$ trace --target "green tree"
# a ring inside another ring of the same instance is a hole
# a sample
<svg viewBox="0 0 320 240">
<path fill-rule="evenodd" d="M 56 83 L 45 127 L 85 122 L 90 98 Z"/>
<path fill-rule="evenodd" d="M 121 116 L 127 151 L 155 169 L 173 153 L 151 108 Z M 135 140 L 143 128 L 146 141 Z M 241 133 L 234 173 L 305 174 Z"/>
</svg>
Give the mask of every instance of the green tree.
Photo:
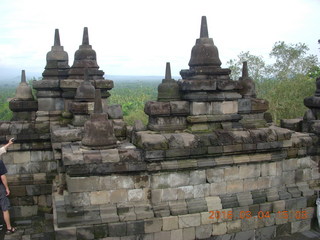
<svg viewBox="0 0 320 240">
<path fill-rule="evenodd" d="M 302 43 L 292 44 L 287 44 L 282 41 L 275 43 L 270 54 L 270 57 L 275 58 L 275 63 L 269 67 L 270 75 L 275 78 L 279 80 L 292 79 L 299 75 L 306 75 L 319 64 L 316 55 L 306 55 L 309 50 L 306 44 Z"/>
<path fill-rule="evenodd" d="M 248 52 L 242 52 L 239 54 L 237 59 L 232 59 L 227 62 L 232 72 L 232 78 L 237 80 L 240 75 L 243 60 L 248 62 L 249 75 L 256 81 L 256 89 L 258 97 L 269 101 L 269 110 L 271 113 L 275 122 L 277 122 L 281 119 L 286 118 L 293 118 L 303 116 L 306 109 L 303 104 L 303 101 L 305 97 L 313 95 L 315 90 L 315 81 L 317 77 L 320 77 L 320 71 L 318 59 L 315 55 L 308 55 L 309 48 L 304 43 L 292 44 L 287 44 L 284 42 L 276 42 L 273 47 L 270 53 L 270 57 L 275 59 L 274 64 L 266 64 L 261 56 L 257 56 L 253 55 Z"/>
<path fill-rule="evenodd" d="M 264 79 L 266 68 L 266 64 L 262 56 L 257 56 L 253 55 L 248 51 L 246 52 L 241 52 L 237 57 L 239 58 L 235 59 L 231 59 L 227 62 L 227 66 L 231 69 L 231 78 L 234 80 L 238 80 L 239 78 L 242 74 L 242 63 L 245 61 L 249 62 L 248 63 L 248 71 L 250 76 L 256 81 L 261 81 Z"/>
</svg>

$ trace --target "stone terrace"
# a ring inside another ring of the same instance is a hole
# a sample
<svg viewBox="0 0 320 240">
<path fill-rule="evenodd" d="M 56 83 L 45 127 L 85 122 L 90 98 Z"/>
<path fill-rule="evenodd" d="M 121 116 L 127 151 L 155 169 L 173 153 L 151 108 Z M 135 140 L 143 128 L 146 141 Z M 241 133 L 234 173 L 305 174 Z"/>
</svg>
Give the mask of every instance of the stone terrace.
<svg viewBox="0 0 320 240">
<path fill-rule="evenodd" d="M 2 158 L 8 169 L 8 179 L 11 190 L 12 216 L 19 228 L 18 233 L 5 237 L 5 239 L 87 239 L 121 240 L 136 239 L 154 240 L 161 239 L 183 240 L 194 239 L 270 239 L 309 230 L 315 218 L 316 198 L 315 190 L 319 189 L 319 142 L 316 97 L 305 101 L 310 108 L 302 122 L 295 120 L 283 120 L 281 128 L 274 125 L 270 119 L 267 101 L 256 97 L 254 82 L 248 75 L 247 64 L 243 63 L 243 76 L 237 81 L 229 79 L 230 69 L 222 69 L 218 49 L 209 37 L 206 18 L 202 17 L 200 36 L 192 50 L 188 69 L 181 70 L 182 79 L 176 81 L 171 79 L 170 64 L 166 64 L 166 74 L 158 89 L 158 100 L 146 102 L 145 111 L 150 118 L 146 127 L 137 121 L 133 127 L 126 125 L 120 105 L 109 106 L 106 101 L 113 86 L 113 81 L 105 79 L 97 63 L 96 54 L 89 42 L 88 29 L 84 28 L 83 41 L 75 55 L 75 61 L 70 69 L 68 62 L 68 55 L 60 44 L 59 33 L 56 29 L 54 45 L 48 54 L 43 80 L 35 81 L 33 85 L 37 92 L 37 101 L 30 97 L 30 87 L 23 80 L 15 99 L 10 104 L 15 114 L 11 122 L 0 122 L 0 140 L 4 142 L 13 137 L 17 140 Z"/>
</svg>

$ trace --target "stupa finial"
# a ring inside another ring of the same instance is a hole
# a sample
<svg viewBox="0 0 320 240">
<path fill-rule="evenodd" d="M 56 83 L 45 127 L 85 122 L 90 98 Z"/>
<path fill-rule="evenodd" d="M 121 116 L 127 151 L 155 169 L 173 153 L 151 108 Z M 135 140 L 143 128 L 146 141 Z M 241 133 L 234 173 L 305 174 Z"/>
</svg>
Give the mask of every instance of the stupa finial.
<svg viewBox="0 0 320 240">
<path fill-rule="evenodd" d="M 82 45 L 89 45 L 89 42 L 88 29 L 87 27 L 84 27 L 83 36 Z"/>
<path fill-rule="evenodd" d="M 171 71 L 170 62 L 167 62 L 166 65 L 165 80 L 172 80 Z"/>
<path fill-rule="evenodd" d="M 245 61 L 243 62 L 242 75 L 243 80 L 244 78 L 248 78 L 249 74 L 248 76 L 248 70 L 247 61 Z"/>
<path fill-rule="evenodd" d="M 208 32 L 207 21 L 206 16 L 202 16 L 201 22 L 200 37 L 201 38 L 208 38 L 209 36 Z"/>
<path fill-rule="evenodd" d="M 59 29 L 55 29 L 54 42 L 54 46 L 61 46 L 60 41 Z"/>
<path fill-rule="evenodd" d="M 22 70 L 21 75 L 21 83 L 26 83 L 26 79 L 25 70 Z"/>
</svg>

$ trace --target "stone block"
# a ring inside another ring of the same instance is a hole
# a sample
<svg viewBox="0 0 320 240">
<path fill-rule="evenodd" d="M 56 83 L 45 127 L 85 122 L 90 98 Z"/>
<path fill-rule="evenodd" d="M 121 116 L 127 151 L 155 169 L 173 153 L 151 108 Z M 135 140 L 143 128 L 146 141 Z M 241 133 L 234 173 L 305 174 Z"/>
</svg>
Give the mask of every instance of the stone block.
<svg viewBox="0 0 320 240">
<path fill-rule="evenodd" d="M 190 228 L 185 228 L 181 231 L 183 231 L 183 240 L 194 240 L 195 238 L 195 228 L 193 227 L 188 227 Z"/>
<path fill-rule="evenodd" d="M 68 196 L 70 196 L 70 202 L 72 206 L 77 207 L 86 206 L 90 205 L 90 196 L 88 192 L 82 192 L 80 193 L 72 193 Z"/>
<path fill-rule="evenodd" d="M 229 145 L 223 146 L 223 151 L 226 153 L 237 152 L 241 152 L 242 150 L 242 144 L 235 144 L 233 145 Z"/>
<path fill-rule="evenodd" d="M 145 232 L 144 229 L 144 221 L 134 221 L 130 222 L 127 222 L 127 235 L 134 235 L 143 234 Z"/>
<path fill-rule="evenodd" d="M 15 164 L 22 164 L 29 163 L 31 160 L 31 155 L 30 151 L 23 151 L 21 152 L 13 152 L 13 159 L 15 160 L 13 160 Z"/>
<path fill-rule="evenodd" d="M 114 162 L 118 162 L 120 161 L 120 157 L 119 154 L 118 149 L 110 149 L 106 150 L 102 150 L 100 151 L 101 155 L 101 158 L 103 163 Z"/>
<path fill-rule="evenodd" d="M 279 201 L 274 201 L 272 204 L 273 212 L 276 213 L 280 211 L 281 212 L 285 210 L 285 204 L 286 204 L 285 200 L 277 200 Z"/>
<path fill-rule="evenodd" d="M 145 151 L 145 158 L 150 161 L 152 161 L 161 160 L 165 158 L 165 151 L 163 150 L 152 150 L 150 151 Z"/>
<path fill-rule="evenodd" d="M 193 185 L 202 184 L 206 183 L 206 174 L 205 170 L 197 170 L 195 171 L 191 171 L 190 174 L 190 184 Z"/>
<path fill-rule="evenodd" d="M 220 157 L 216 157 L 214 158 L 216 165 L 229 165 L 233 164 L 233 157 L 231 156 L 224 156 Z"/>
<path fill-rule="evenodd" d="M 239 203 L 240 208 L 241 207 L 251 205 L 253 204 L 253 201 L 252 196 L 250 192 L 240 192 L 242 193 L 237 193 L 237 199 Z"/>
<path fill-rule="evenodd" d="M 209 168 L 211 169 L 207 169 L 206 172 L 207 181 L 210 183 L 212 183 L 223 182 L 224 180 L 225 172 L 224 174 L 225 169 L 223 168 Z"/>
<path fill-rule="evenodd" d="M 213 196 L 225 194 L 227 193 L 227 186 L 226 182 L 222 182 L 220 183 L 211 183 L 210 186 L 210 195 Z"/>
<path fill-rule="evenodd" d="M 99 209 L 101 220 L 104 223 L 114 222 L 118 222 L 119 221 L 119 217 L 117 211 L 116 205 L 101 205 L 100 204 Z"/>
<path fill-rule="evenodd" d="M 251 99 L 239 99 L 238 102 L 238 112 L 243 114 L 244 113 L 251 113 L 251 109 L 252 107 L 251 103 Z"/>
<path fill-rule="evenodd" d="M 152 134 L 148 132 L 137 132 L 136 135 L 136 142 L 135 144 L 142 148 L 146 150 L 161 150 L 168 149 L 168 144 L 166 139 L 163 135 L 157 134 Z"/>
<path fill-rule="evenodd" d="M 154 233 L 154 240 L 170 239 L 171 237 L 171 232 L 169 231 L 165 231 L 167 232 L 161 231 L 163 232 L 158 232 Z"/>
<path fill-rule="evenodd" d="M 194 193 L 193 188 L 194 190 L 193 186 L 181 186 L 183 187 L 178 187 L 177 190 L 177 198 L 178 200 L 183 199 L 189 199 L 194 197 Z"/>
<path fill-rule="evenodd" d="M 177 230 L 172 230 L 171 232 L 171 236 L 170 240 L 183 240 L 183 230 L 181 229 L 175 229 Z"/>
<path fill-rule="evenodd" d="M 234 166 L 230 167 L 226 167 L 224 170 L 225 175 L 224 176 L 225 181 L 230 181 L 239 179 L 239 167 L 237 166 Z"/>
<path fill-rule="evenodd" d="M 227 233 L 227 222 L 223 222 L 221 223 L 217 223 L 213 224 L 213 230 L 212 234 L 213 236 L 216 235 L 223 235 Z"/>
<path fill-rule="evenodd" d="M 220 197 L 216 196 L 210 196 L 205 198 L 208 209 L 210 211 L 222 209 L 222 206 Z"/>
<path fill-rule="evenodd" d="M 223 209 L 230 208 L 240 207 L 239 206 L 239 202 L 238 204 L 237 196 L 234 194 L 230 194 L 221 196 L 220 195 L 222 206 Z"/>
<path fill-rule="evenodd" d="M 108 229 L 109 237 L 119 237 L 126 236 L 127 234 L 127 223 L 125 222 L 120 222 L 116 223 L 109 223 L 108 225 Z"/>
<path fill-rule="evenodd" d="M 256 218 L 252 216 L 254 215 L 250 212 L 250 211 L 249 209 L 249 211 L 252 217 L 248 218 L 244 218 L 240 220 L 242 221 L 241 223 L 241 227 L 242 231 L 246 231 L 255 229 Z"/>
<path fill-rule="evenodd" d="M 236 164 L 243 163 L 247 163 L 251 160 L 250 159 L 249 155 L 233 155 L 235 156 L 231 156 L 233 157 L 233 162 Z M 240 175 L 239 178 L 241 178 Z"/>
<path fill-rule="evenodd" d="M 196 239 L 206 239 L 210 237 L 212 233 L 212 225 L 210 224 L 206 225 L 196 226 L 195 231 Z"/>
<path fill-rule="evenodd" d="M 200 213 L 193 213 L 195 214 L 181 215 L 179 217 L 179 228 L 183 228 L 194 227 L 200 226 L 201 222 Z"/>
<path fill-rule="evenodd" d="M 170 102 L 161 102 L 153 101 L 149 101 L 147 102 L 146 102 L 144 110 L 147 115 L 152 116 L 170 116 Z"/>
<path fill-rule="evenodd" d="M 96 205 L 109 203 L 110 201 L 110 196 L 109 192 L 105 191 L 94 191 L 96 192 L 91 192 L 90 195 L 90 199 L 91 205 Z"/>
<path fill-rule="evenodd" d="M 283 223 L 285 224 L 280 224 L 278 225 L 277 223 L 276 229 L 276 233 L 277 237 L 279 236 L 283 236 L 291 234 L 291 223 Z"/>
<path fill-rule="evenodd" d="M 123 222 L 126 221 L 133 221 L 137 219 L 137 218 L 134 207 L 132 204 L 125 202 L 123 203 L 118 203 L 117 206 L 117 213 L 119 217 L 119 220 Z"/>
<path fill-rule="evenodd" d="M 64 239 L 73 240 L 77 240 L 76 228 L 70 228 L 64 229 L 66 228 L 62 228 L 55 231 L 55 238 L 58 239 Z"/>
<path fill-rule="evenodd" d="M 159 232 L 161 231 L 163 226 L 163 222 L 162 218 L 156 218 L 152 219 L 148 219 L 143 222 L 145 222 L 144 225 L 145 233 L 154 233 Z"/>
<path fill-rule="evenodd" d="M 117 203 L 124 202 L 128 201 L 128 191 L 125 189 L 120 189 L 116 190 L 111 190 L 110 193 L 110 202 L 113 203 Z"/>
<path fill-rule="evenodd" d="M 107 225 L 94 225 L 93 227 L 94 237 L 95 239 L 104 238 L 108 236 L 108 229 Z"/>
<path fill-rule="evenodd" d="M 255 178 L 260 176 L 260 169 L 261 169 L 259 164 L 251 164 L 249 165 L 241 165 L 239 168 L 239 175 L 240 179 L 249 178 Z"/>
<path fill-rule="evenodd" d="M 251 98 L 252 112 L 264 112 L 268 110 L 269 106 L 269 104 L 267 100 L 254 98 L 252 100 Z"/>
<path fill-rule="evenodd" d="M 239 220 L 232 221 L 228 221 L 227 224 L 227 233 L 231 233 L 240 232 L 241 230 L 241 219 L 237 219 Z"/>
<path fill-rule="evenodd" d="M 208 211 L 208 210 L 205 199 L 203 198 L 197 198 L 193 199 L 188 199 L 186 200 L 188 211 L 188 213 L 196 213 Z"/>
<path fill-rule="evenodd" d="M 195 185 L 193 189 L 194 189 L 194 198 L 202 198 L 210 195 L 210 184 L 202 184 L 198 185 Z"/>
<path fill-rule="evenodd" d="M 77 232 L 76 233 L 77 239 L 89 240 L 94 239 L 94 233 L 93 228 L 88 227 L 85 227 L 81 228 L 77 228 Z"/>
<path fill-rule="evenodd" d="M 115 175 L 111 176 L 112 189 L 129 189 L 134 188 L 134 184 L 133 177 L 129 175 Z"/>
<path fill-rule="evenodd" d="M 171 215 L 175 216 L 178 215 L 183 215 L 188 213 L 187 205 L 186 201 L 182 200 L 179 200 L 175 201 L 170 201 L 169 203 L 170 211 Z"/>
<path fill-rule="evenodd" d="M 129 189 L 128 192 L 128 200 L 129 202 L 140 201 L 144 201 L 146 199 L 145 192 L 143 189 Z"/>
<path fill-rule="evenodd" d="M 194 116 L 201 115 L 207 115 L 212 114 L 212 107 L 210 103 L 208 102 L 190 102 L 190 115 L 196 115 Z"/>
<path fill-rule="evenodd" d="M 254 230 L 250 230 L 248 231 L 244 231 L 235 233 L 234 238 L 235 239 L 240 240 L 244 239 L 248 240 L 255 239 L 255 234 Z"/>
<path fill-rule="evenodd" d="M 277 164 L 274 162 L 270 162 L 272 163 L 262 163 L 261 168 L 261 175 L 262 177 L 267 176 L 276 176 L 277 172 Z"/>
<path fill-rule="evenodd" d="M 189 115 L 190 109 L 189 102 L 187 101 L 170 101 L 171 114 L 174 115 Z"/>
<path fill-rule="evenodd" d="M 189 176 L 190 176 L 188 172 L 176 172 L 174 173 L 161 173 L 152 175 L 151 180 L 151 186 L 153 189 L 160 188 L 176 187 L 185 186 L 189 185 L 189 180 L 190 182 Z"/>
<path fill-rule="evenodd" d="M 78 192 L 88 192 L 102 190 L 100 187 L 99 181 L 100 181 L 99 177 L 95 176 L 87 177 L 69 177 L 67 176 L 66 178 L 67 186 L 69 193 Z"/>
<path fill-rule="evenodd" d="M 227 193 L 234 193 L 243 192 L 244 188 L 244 184 L 243 180 L 233 180 L 235 181 L 231 181 L 227 182 L 227 186 L 226 187 Z"/>
<path fill-rule="evenodd" d="M 163 226 L 162 230 L 165 231 L 178 229 L 179 227 L 179 221 L 178 216 L 170 216 L 168 217 L 163 217 Z"/>
<path fill-rule="evenodd" d="M 212 108 L 213 114 L 236 114 L 238 111 L 238 102 L 236 101 L 224 101 L 222 102 L 213 102 L 212 104 Z"/>
<path fill-rule="evenodd" d="M 175 188 L 165 188 L 167 189 L 162 189 L 161 200 L 162 201 L 168 201 L 177 200 L 177 189 Z"/>
</svg>

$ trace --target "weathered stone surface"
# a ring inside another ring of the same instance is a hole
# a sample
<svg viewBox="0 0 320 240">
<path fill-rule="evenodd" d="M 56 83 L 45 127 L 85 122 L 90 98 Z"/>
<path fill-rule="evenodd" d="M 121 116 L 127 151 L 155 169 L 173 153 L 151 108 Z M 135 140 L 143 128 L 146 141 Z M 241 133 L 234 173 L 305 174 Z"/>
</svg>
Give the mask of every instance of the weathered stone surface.
<svg viewBox="0 0 320 240">
<path fill-rule="evenodd" d="M 179 228 L 184 228 L 200 226 L 200 214 L 198 213 L 193 214 L 183 215 L 179 216 Z"/>
<path fill-rule="evenodd" d="M 144 225 L 145 233 L 151 233 L 160 232 L 162 230 L 163 222 L 162 218 L 153 218 L 155 219 L 150 219 L 146 220 Z"/>
<path fill-rule="evenodd" d="M 210 237 L 212 233 L 212 225 L 210 224 L 206 225 L 203 225 L 196 227 L 196 239 L 206 239 Z"/>
<path fill-rule="evenodd" d="M 145 105 L 145 106 L 144 110 L 147 115 L 152 116 L 170 116 L 170 103 L 168 102 L 164 102 L 148 101 Z"/>
<path fill-rule="evenodd" d="M 179 228 L 179 221 L 178 216 L 170 216 L 168 217 L 163 217 L 163 226 L 162 230 L 165 231 L 177 229 Z"/>
<path fill-rule="evenodd" d="M 137 132 L 136 135 L 136 140 L 135 144 L 138 146 L 147 150 L 157 150 L 168 149 L 168 145 L 167 140 L 163 135 L 157 134 L 152 134 L 147 131 L 145 132 Z"/>
<path fill-rule="evenodd" d="M 170 104 L 171 114 L 175 116 L 180 115 L 184 116 L 189 114 L 190 110 L 189 102 L 187 101 L 170 101 Z"/>
<path fill-rule="evenodd" d="M 117 104 L 115 105 L 110 105 L 107 107 L 107 111 L 108 115 L 110 118 L 111 119 L 121 119 L 123 118 L 123 114 L 121 105 Z"/>
<path fill-rule="evenodd" d="M 223 223 L 217 223 L 213 224 L 213 230 L 212 235 L 222 235 L 227 233 L 227 223 L 225 222 L 221 222 Z"/>
</svg>

